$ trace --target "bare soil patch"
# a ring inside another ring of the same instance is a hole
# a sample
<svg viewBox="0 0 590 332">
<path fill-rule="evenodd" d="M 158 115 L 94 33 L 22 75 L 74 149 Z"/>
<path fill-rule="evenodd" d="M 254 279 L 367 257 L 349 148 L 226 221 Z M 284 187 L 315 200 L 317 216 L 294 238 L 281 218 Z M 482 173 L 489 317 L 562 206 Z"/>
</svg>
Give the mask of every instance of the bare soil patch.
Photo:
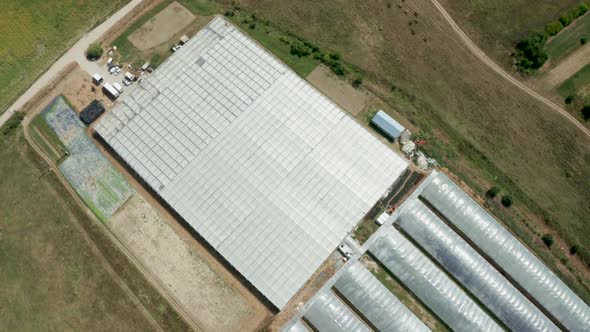
<svg viewBox="0 0 590 332">
<path fill-rule="evenodd" d="M 326 66 L 320 65 L 309 74 L 306 79 L 324 94 L 335 102 L 344 109 L 355 116 L 365 109 L 369 101 L 368 95 L 364 92 L 356 89 L 346 82 L 338 78 Z"/>
<path fill-rule="evenodd" d="M 244 296 L 210 267 L 197 250 L 179 236 L 176 232 L 150 204 L 141 195 L 136 194 L 109 220 L 108 226 L 116 236 L 131 252 L 150 273 L 155 276 L 164 289 L 178 302 L 195 322 L 205 331 L 233 331 L 254 330 L 255 326 L 247 325 L 255 317 L 259 317 L 261 321 L 265 315 L 259 315 L 257 308 L 250 305 Z"/>
<path fill-rule="evenodd" d="M 160 45 L 170 40 L 175 35 L 192 23 L 195 17 L 189 10 L 177 2 L 173 2 L 147 22 L 140 28 L 128 37 L 129 41 L 140 51 L 144 51 Z"/>
<path fill-rule="evenodd" d="M 547 72 L 543 79 L 548 88 L 555 88 L 584 67 L 590 63 L 590 43 L 581 47 L 554 67 L 554 68 Z"/>
</svg>

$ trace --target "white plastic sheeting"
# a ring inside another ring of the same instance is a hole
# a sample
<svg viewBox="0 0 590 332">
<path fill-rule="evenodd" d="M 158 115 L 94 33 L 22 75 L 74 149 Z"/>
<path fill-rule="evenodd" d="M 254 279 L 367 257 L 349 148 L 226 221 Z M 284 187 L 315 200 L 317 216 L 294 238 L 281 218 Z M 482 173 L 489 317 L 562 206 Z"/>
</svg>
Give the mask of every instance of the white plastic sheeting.
<svg viewBox="0 0 590 332">
<path fill-rule="evenodd" d="M 288 328 L 283 331 L 284 332 L 310 332 L 310 331 L 301 320 L 298 320 L 297 322 L 292 325 Z"/>
<path fill-rule="evenodd" d="M 351 304 L 375 327 L 380 331 L 406 331 L 421 332 L 430 331 L 425 325 L 378 280 L 362 264 L 357 261 L 349 266 L 342 276 L 338 279 L 334 286 L 347 300 Z"/>
<path fill-rule="evenodd" d="M 316 295 L 316 300 L 304 316 L 316 329 L 322 332 L 370 332 L 369 328 L 339 299 L 330 291 L 324 291 Z"/>
<path fill-rule="evenodd" d="M 298 75 L 222 17 L 217 17 L 124 97 L 95 127 L 97 132 L 137 174 L 219 253 L 278 308 L 282 308 L 407 167 L 407 163 Z"/>
<path fill-rule="evenodd" d="M 498 264 L 522 287 L 570 331 L 590 331 L 590 308 L 533 254 L 481 207 L 456 185 L 443 174 L 438 173 L 431 175 L 432 180 L 420 195 L 426 200 L 481 249 L 488 256 Z"/>
<path fill-rule="evenodd" d="M 413 293 L 442 320 L 455 331 L 471 332 L 476 331 L 503 331 L 501 327 L 480 308 L 468 295 L 395 228 L 387 226 L 387 230 L 380 235 L 371 246 L 369 250 L 371 254 L 383 264 L 391 272 Z"/>
<path fill-rule="evenodd" d="M 509 328 L 514 331 L 560 331 L 552 322 L 489 263 L 482 257 L 468 244 L 421 202 L 413 200 L 405 203 L 403 209 L 396 222 L 414 241 L 433 257 L 440 265 L 474 295 Z"/>
</svg>

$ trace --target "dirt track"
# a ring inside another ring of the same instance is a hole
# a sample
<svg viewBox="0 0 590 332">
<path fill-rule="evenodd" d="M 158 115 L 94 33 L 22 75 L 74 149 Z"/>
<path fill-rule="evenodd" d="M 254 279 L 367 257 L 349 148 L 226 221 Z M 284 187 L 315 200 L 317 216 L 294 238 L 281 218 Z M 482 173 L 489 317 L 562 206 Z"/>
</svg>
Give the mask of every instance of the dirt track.
<svg viewBox="0 0 590 332">
<path fill-rule="evenodd" d="M 552 88 L 556 87 L 587 65 L 590 61 L 590 43 L 581 47 L 562 61 L 554 68 L 549 71 L 543 78 L 543 80 L 548 86 Z"/>
<path fill-rule="evenodd" d="M 574 117 L 566 111 L 548 99 L 542 96 L 513 77 L 504 70 L 483 52 L 461 29 L 443 7 L 437 0 L 431 0 L 431 1 L 445 19 L 470 51 L 488 67 L 520 89 L 539 101 L 546 105 L 554 111 L 557 112 L 566 118 L 587 136 L 590 137 L 590 130 L 588 129 Z"/>
</svg>

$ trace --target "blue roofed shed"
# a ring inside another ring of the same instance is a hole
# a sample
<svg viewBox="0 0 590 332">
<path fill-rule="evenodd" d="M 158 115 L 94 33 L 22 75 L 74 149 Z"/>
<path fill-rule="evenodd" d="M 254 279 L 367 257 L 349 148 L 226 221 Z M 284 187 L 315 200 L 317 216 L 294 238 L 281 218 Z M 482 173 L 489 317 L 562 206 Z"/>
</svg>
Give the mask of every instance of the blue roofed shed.
<svg viewBox="0 0 590 332">
<path fill-rule="evenodd" d="M 371 123 L 383 131 L 387 135 L 392 139 L 397 139 L 405 129 L 404 127 L 383 111 L 381 110 L 376 113 L 376 114 L 371 121 Z"/>
</svg>

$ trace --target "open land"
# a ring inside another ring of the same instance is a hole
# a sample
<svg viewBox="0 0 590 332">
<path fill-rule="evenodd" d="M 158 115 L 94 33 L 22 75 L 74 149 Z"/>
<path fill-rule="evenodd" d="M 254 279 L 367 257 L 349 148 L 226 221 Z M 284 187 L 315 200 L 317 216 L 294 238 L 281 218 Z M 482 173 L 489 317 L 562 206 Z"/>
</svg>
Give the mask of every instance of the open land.
<svg viewBox="0 0 590 332">
<path fill-rule="evenodd" d="M 509 67 L 513 64 L 510 55 L 513 51 L 516 44 L 533 32 L 543 32 L 546 24 L 559 18 L 560 14 L 578 5 L 581 0 L 563 0 L 559 1 L 547 0 L 539 0 L 532 2 L 528 0 L 505 0 L 483 1 L 461 0 L 443 0 L 441 2 L 466 33 L 490 56 L 497 62 L 505 67 Z"/>
<path fill-rule="evenodd" d="M 0 138 L 0 174 L 0 188 L 11 188 L 0 192 L 0 291 L 0 296 L 3 300 L 0 306 L 0 329 L 5 331 L 28 330 L 83 330 L 87 331 L 112 330 L 148 331 L 157 329 L 142 312 L 141 306 L 121 288 L 118 276 L 105 267 L 102 256 L 85 236 L 79 225 L 90 222 L 70 198 L 55 176 L 36 155 L 25 140 L 22 130 L 18 128 Z"/>
<path fill-rule="evenodd" d="M 140 51 L 144 51 L 169 41 L 171 37 L 177 34 L 189 25 L 196 17 L 187 9 L 176 2 L 173 2 L 147 22 L 140 28 L 131 34 L 128 38 L 131 43 Z M 176 24 L 169 24 L 173 22 Z"/>
<path fill-rule="evenodd" d="M 240 1 L 241 10 L 254 12 L 258 18 L 271 21 L 270 25 L 309 41 L 323 49 L 340 51 L 345 61 L 360 69 L 365 75 L 364 86 L 388 103 L 422 130 L 418 135 L 427 140 L 425 150 L 471 186 L 482 196 L 492 184 L 496 184 L 518 201 L 514 208 L 506 209 L 491 201 L 488 207 L 512 230 L 584 297 L 588 300 L 587 277 L 578 273 L 587 273 L 587 265 L 580 262 L 573 268 L 576 257 L 566 257 L 569 246 L 576 244 L 584 248 L 583 258 L 590 258 L 588 248 L 590 229 L 585 221 L 590 212 L 590 170 L 587 166 L 590 161 L 590 139 L 558 114 L 551 111 L 543 104 L 509 84 L 505 79 L 489 69 L 464 46 L 431 2 L 405 1 L 403 7 L 387 6 L 387 2 L 367 3 L 353 3 L 334 0 L 297 5 L 284 1 Z M 540 234 L 546 231 L 562 235 L 567 241 L 548 251 L 540 240 Z M 237 14 L 233 21 L 240 21 L 244 16 Z"/>
<path fill-rule="evenodd" d="M 125 4 L 128 0 L 113 0 L 107 1 L 95 0 L 79 2 L 52 0 L 41 0 L 27 1 L 9 0 L 3 2 L 0 23 L 0 81 L 9 83 L 0 85 L 0 113 L 4 112 L 17 97 L 70 46 L 90 28 L 98 23 L 111 13 Z"/>
<path fill-rule="evenodd" d="M 177 222 L 157 210 L 139 194 L 135 194 L 106 224 L 118 238 L 160 283 L 176 300 L 180 304 L 203 331 L 233 331 L 256 330 L 269 314 L 266 308 L 260 303 L 239 284 L 237 280 L 231 283 L 221 277 L 220 273 L 211 267 L 211 263 L 204 258 L 203 250 L 188 239 L 190 235 L 181 236 L 182 230 L 176 229 L 171 224 Z"/>
</svg>

